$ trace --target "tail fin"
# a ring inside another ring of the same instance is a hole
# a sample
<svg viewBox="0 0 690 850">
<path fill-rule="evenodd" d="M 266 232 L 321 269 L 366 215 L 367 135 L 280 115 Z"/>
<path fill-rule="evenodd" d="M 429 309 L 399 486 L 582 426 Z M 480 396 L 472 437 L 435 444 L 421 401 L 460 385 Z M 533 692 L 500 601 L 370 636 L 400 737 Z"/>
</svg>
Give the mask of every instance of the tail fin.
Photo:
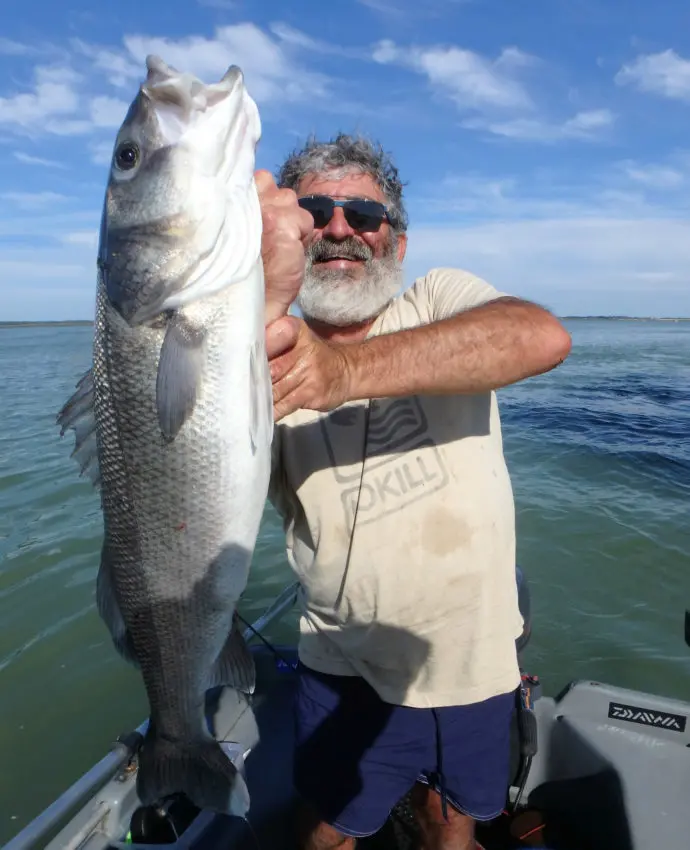
<svg viewBox="0 0 690 850">
<path fill-rule="evenodd" d="M 174 742 L 159 736 L 149 728 L 140 751 L 137 790 L 143 805 L 155 805 L 171 795 L 183 793 L 199 808 L 244 818 L 249 808 L 249 793 L 244 779 L 218 742 L 211 737 Z"/>
</svg>

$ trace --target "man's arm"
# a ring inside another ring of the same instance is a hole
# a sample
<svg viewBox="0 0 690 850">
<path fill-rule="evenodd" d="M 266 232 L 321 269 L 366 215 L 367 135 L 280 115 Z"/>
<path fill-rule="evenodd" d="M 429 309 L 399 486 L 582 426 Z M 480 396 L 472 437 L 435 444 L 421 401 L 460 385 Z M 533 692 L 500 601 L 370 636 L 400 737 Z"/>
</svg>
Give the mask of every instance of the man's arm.
<svg viewBox="0 0 690 850">
<path fill-rule="evenodd" d="M 305 269 L 304 249 L 311 237 L 313 222 L 310 214 L 298 207 L 294 191 L 277 188 L 269 172 L 257 171 L 256 181 L 262 208 L 263 226 L 262 255 L 266 280 L 266 342 L 273 382 L 276 421 L 298 408 L 329 410 L 349 400 L 380 396 L 396 396 L 414 393 L 473 393 L 496 389 L 554 368 L 570 353 L 569 334 L 552 314 L 537 305 L 504 296 L 428 325 L 350 344 L 328 342 L 315 335 L 304 322 L 286 314 L 299 289 Z"/>
<path fill-rule="evenodd" d="M 570 335 L 552 314 L 540 306 L 517 298 L 501 297 L 490 302 L 428 325 L 381 336 L 343 348 L 347 378 L 347 394 L 350 400 L 375 396 L 398 396 L 412 394 L 460 394 L 479 393 L 497 389 L 555 368 L 568 356 L 571 346 Z"/>
<path fill-rule="evenodd" d="M 490 302 L 428 325 L 378 336 L 362 342 L 344 343 L 328 342 L 316 336 L 303 321 L 291 316 L 281 319 L 268 329 L 267 339 L 273 384 L 276 420 L 299 408 L 327 411 L 355 399 L 416 394 L 466 394 L 490 391 L 553 369 L 567 357 L 571 347 L 570 335 L 551 313 L 538 305 L 511 297 L 500 297 Z"/>
</svg>

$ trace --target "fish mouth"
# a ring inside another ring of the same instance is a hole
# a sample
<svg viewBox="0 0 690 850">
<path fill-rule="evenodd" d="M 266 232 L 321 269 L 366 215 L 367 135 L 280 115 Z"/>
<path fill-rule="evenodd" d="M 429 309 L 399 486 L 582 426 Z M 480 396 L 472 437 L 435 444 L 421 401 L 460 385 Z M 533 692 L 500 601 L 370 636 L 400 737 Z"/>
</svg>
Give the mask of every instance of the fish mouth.
<svg viewBox="0 0 690 850">
<path fill-rule="evenodd" d="M 181 73 L 175 68 L 164 62 L 159 56 L 150 55 L 146 57 L 147 76 L 141 88 L 143 93 L 153 102 L 161 106 L 174 107 L 187 117 L 196 111 L 204 112 L 228 97 L 243 83 L 243 74 L 239 66 L 231 65 L 218 83 L 206 84 L 191 73 Z"/>
</svg>

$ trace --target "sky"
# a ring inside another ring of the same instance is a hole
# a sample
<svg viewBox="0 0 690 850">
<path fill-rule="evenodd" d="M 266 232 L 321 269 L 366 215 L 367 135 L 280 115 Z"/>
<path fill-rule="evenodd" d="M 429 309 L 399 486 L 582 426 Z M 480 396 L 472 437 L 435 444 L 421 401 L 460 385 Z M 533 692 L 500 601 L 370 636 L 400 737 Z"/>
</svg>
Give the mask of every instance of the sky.
<svg viewBox="0 0 690 850">
<path fill-rule="evenodd" d="M 239 65 L 260 111 L 263 133 L 257 152 L 257 167 L 276 171 L 284 157 L 311 134 L 326 139 L 340 131 L 364 133 L 390 152 L 402 176 L 410 222 L 406 283 L 440 265 L 467 269 L 505 292 L 536 301 L 561 315 L 690 316 L 690 4 L 681 0 L 344 0 L 338 3 L 303 0 L 129 0 L 96 4 L 82 0 L 23 0 L 5 9 L 0 44 L 0 321 L 90 319 L 94 310 L 97 233 L 112 148 L 119 125 L 145 74 L 145 55 L 155 53 L 179 70 L 193 72 L 207 83 L 219 79 L 230 64 Z"/>
</svg>

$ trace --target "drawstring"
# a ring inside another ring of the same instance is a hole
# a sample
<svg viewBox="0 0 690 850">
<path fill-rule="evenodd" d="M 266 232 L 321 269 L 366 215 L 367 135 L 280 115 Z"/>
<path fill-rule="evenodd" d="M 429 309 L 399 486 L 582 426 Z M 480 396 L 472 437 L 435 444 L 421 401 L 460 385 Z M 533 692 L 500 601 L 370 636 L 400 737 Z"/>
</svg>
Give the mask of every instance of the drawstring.
<svg viewBox="0 0 690 850">
<path fill-rule="evenodd" d="M 445 779 L 443 769 L 443 752 L 440 720 L 436 709 L 432 707 L 432 713 L 434 718 L 436 731 L 436 748 L 437 768 L 435 776 L 436 782 L 438 786 L 441 798 L 442 813 L 445 820 L 448 821 L 447 804 L 447 795 Z"/>
</svg>

